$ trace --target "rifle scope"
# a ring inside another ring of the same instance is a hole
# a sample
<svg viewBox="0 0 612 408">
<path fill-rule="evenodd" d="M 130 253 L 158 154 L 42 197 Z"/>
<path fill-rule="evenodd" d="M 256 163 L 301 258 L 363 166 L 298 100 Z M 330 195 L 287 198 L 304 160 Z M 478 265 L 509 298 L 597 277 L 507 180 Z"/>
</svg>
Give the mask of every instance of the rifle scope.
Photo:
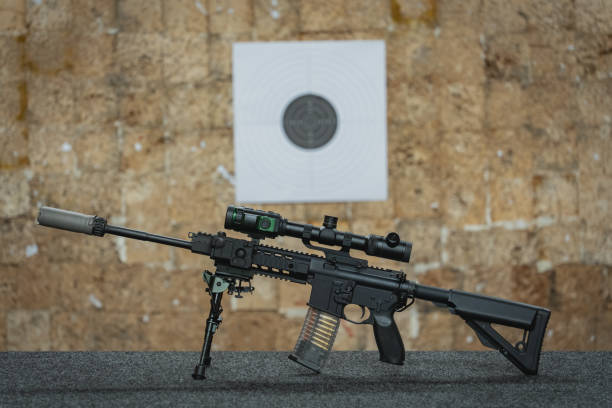
<svg viewBox="0 0 612 408">
<path fill-rule="evenodd" d="M 274 238 L 278 236 L 289 236 L 328 245 L 361 250 L 370 255 L 400 261 L 409 262 L 412 246 L 410 242 L 402 241 L 396 232 L 391 232 L 384 237 L 376 235 L 363 236 L 336 230 L 338 217 L 325 215 L 322 227 L 298 223 L 287 220 L 277 213 L 242 207 L 229 206 L 226 213 L 225 228 L 245 233 L 254 238 Z"/>
</svg>

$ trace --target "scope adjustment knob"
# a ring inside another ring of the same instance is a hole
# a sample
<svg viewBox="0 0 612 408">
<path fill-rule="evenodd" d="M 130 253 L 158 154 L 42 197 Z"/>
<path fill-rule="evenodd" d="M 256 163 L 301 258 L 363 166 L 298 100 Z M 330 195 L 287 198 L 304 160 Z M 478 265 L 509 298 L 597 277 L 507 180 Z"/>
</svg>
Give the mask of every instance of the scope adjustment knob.
<svg viewBox="0 0 612 408">
<path fill-rule="evenodd" d="M 270 219 L 266 217 L 262 217 L 260 223 L 260 228 L 262 229 L 266 229 L 270 228 L 271 224 Z"/>
<path fill-rule="evenodd" d="M 392 248 L 397 246 L 400 242 L 400 238 L 398 234 L 395 232 L 391 232 L 386 235 L 385 240 L 388 246 Z"/>
<path fill-rule="evenodd" d="M 336 228 L 337 224 L 338 218 L 333 216 L 325 215 L 324 218 L 323 225 L 325 228 L 334 229 Z"/>
</svg>

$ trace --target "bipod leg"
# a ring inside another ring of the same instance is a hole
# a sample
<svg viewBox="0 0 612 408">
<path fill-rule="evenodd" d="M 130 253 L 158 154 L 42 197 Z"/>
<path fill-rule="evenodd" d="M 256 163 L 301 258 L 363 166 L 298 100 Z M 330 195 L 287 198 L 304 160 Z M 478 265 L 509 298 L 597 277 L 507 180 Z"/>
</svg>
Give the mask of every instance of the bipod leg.
<svg viewBox="0 0 612 408">
<path fill-rule="evenodd" d="M 205 368 L 210 365 L 211 359 L 210 352 L 213 336 L 222 320 L 220 316 L 222 311 L 221 304 L 222 296 L 223 292 L 214 292 L 213 290 L 215 278 L 212 278 L 209 287 L 209 292 L 211 296 L 211 306 L 209 316 L 206 322 L 204 341 L 199 361 L 195 368 L 194 372 L 192 375 L 193 379 L 200 380 L 205 380 Z"/>
</svg>

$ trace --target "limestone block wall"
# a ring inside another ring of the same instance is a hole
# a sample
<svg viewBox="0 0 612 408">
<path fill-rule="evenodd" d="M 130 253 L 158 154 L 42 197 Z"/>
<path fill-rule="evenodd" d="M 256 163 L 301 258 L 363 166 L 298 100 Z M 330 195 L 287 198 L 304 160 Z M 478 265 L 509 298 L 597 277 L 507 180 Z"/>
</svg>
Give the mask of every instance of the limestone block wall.
<svg viewBox="0 0 612 408">
<path fill-rule="evenodd" d="M 0 350 L 198 350 L 209 305 L 200 276 L 202 268 L 213 269 L 211 261 L 185 251 L 112 237 L 96 238 L 35 226 L 37 210 L 42 204 L 108 217 L 114 224 L 182 238 L 190 231 L 222 230 L 225 207 L 234 203 L 233 172 L 231 46 L 234 41 L 385 39 L 387 50 L 389 199 L 384 202 L 278 205 L 250 205 L 278 212 L 296 221 L 320 224 L 324 213 L 340 216 L 340 228 L 361 234 L 395 232 L 415 244 L 410 265 L 369 258 L 374 265 L 402 269 L 421 283 L 494 295 L 548 307 L 553 310 L 544 349 L 612 349 L 612 210 L 612 2 L 608 0 L 227 0 L 3 0 L 0 11 Z M 255 294 L 240 300 L 225 298 L 225 318 L 214 344 L 216 350 L 287 350 L 293 347 L 304 316 L 310 288 L 257 277 Z M 481 349 L 476 337 L 460 319 L 421 301 L 397 318 L 407 349 Z M 335 349 L 374 349 L 371 329 L 342 322 Z M 299 241 L 279 238 L 275 244 L 300 249 Z"/>
</svg>

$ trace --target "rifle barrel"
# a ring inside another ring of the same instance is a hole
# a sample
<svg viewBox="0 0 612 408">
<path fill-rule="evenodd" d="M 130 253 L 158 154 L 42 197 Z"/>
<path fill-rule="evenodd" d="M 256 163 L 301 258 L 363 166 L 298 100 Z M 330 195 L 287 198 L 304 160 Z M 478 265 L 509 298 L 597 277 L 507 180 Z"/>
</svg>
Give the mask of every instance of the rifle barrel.
<svg viewBox="0 0 612 408">
<path fill-rule="evenodd" d="M 144 241 L 148 241 L 162 244 L 191 250 L 193 244 L 189 241 L 153 234 L 145 232 L 107 224 L 104 231 L 106 233 Z"/>
</svg>

